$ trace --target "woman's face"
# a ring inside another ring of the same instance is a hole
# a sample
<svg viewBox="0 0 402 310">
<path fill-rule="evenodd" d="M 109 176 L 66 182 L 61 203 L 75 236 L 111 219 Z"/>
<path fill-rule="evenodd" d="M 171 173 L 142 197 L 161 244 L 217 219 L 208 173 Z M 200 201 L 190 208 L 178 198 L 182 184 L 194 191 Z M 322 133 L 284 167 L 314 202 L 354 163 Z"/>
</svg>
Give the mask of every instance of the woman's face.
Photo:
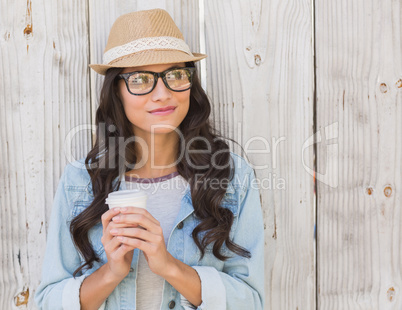
<svg viewBox="0 0 402 310">
<path fill-rule="evenodd" d="M 153 91 L 148 94 L 137 96 L 128 92 L 125 82 L 122 78 L 118 85 L 119 95 L 123 105 L 125 113 L 129 121 L 133 124 L 134 135 L 145 136 L 150 133 L 170 133 L 181 124 L 188 112 L 190 103 L 190 89 L 182 92 L 176 92 L 168 89 L 160 77 Z M 185 63 L 177 63 L 175 64 L 153 65 L 126 68 L 120 73 L 126 73 L 136 71 L 143 71 L 162 72 L 173 67 L 185 67 Z M 151 113 L 152 110 L 169 107 L 168 106 L 174 107 L 174 111 L 166 115 L 162 115 L 155 113 Z"/>
</svg>

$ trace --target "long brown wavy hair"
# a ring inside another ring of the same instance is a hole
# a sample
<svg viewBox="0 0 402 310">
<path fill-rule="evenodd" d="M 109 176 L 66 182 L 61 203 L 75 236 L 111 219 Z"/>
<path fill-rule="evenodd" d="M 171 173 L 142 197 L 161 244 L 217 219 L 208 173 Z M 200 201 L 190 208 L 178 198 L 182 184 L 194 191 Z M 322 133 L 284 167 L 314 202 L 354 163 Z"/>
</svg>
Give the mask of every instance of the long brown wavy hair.
<svg viewBox="0 0 402 310">
<path fill-rule="evenodd" d="M 231 251 L 243 257 L 251 257 L 250 252 L 230 240 L 229 233 L 235 216 L 229 209 L 220 206 L 227 188 L 220 185 L 218 189 L 207 186 L 195 186 L 210 180 L 232 180 L 234 175 L 231 159 L 229 146 L 211 125 L 209 121 L 211 106 L 209 99 L 204 91 L 196 74 L 194 74 L 190 95 L 190 104 L 188 113 L 178 128 L 183 136 L 179 143 L 178 154 L 183 150 L 207 150 L 211 146 L 211 152 L 189 152 L 180 158 L 176 168 L 179 174 L 190 184 L 191 196 L 195 214 L 201 222 L 192 232 L 192 238 L 204 257 L 206 245 L 213 244 L 213 255 L 221 261 L 230 258 L 222 254 L 221 249 L 224 244 Z M 133 147 L 128 147 L 123 141 L 134 136 L 133 127 L 125 114 L 122 103 L 118 95 L 117 76 L 123 70 L 119 68 L 110 68 L 106 74 L 100 96 L 100 104 L 96 113 L 96 138 L 94 146 L 88 154 L 85 161 L 86 167 L 91 179 L 94 198 L 91 204 L 81 213 L 72 220 L 70 230 L 75 246 L 85 259 L 85 263 L 74 272 L 74 277 L 83 267 L 92 268 L 93 261 L 100 261 L 89 240 L 89 230 L 95 225 L 101 221 L 102 214 L 108 210 L 105 200 L 110 192 L 118 190 L 121 181 L 114 182 L 117 177 L 130 170 L 128 166 L 136 163 L 137 157 Z M 215 169 L 211 164 L 213 154 L 215 163 L 223 168 Z M 188 62 L 187 66 L 194 67 L 194 62 Z M 190 158 L 191 166 L 185 159 Z"/>
</svg>

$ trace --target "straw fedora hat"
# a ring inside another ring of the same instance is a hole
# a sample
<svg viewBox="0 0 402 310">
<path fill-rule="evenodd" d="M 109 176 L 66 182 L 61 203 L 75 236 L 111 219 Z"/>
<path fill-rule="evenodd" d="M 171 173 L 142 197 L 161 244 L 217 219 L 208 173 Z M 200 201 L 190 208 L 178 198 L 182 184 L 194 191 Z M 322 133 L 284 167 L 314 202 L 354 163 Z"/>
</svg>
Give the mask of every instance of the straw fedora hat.
<svg viewBox="0 0 402 310">
<path fill-rule="evenodd" d="M 104 75 L 109 68 L 120 68 L 159 64 L 166 64 L 182 62 L 197 61 L 207 57 L 205 54 L 195 53 L 191 52 L 189 46 L 185 43 L 183 35 L 169 14 L 165 10 L 159 9 L 148 10 L 129 13 L 118 17 L 112 26 L 103 56 L 103 64 L 90 64 L 89 66 L 98 73 Z"/>
</svg>

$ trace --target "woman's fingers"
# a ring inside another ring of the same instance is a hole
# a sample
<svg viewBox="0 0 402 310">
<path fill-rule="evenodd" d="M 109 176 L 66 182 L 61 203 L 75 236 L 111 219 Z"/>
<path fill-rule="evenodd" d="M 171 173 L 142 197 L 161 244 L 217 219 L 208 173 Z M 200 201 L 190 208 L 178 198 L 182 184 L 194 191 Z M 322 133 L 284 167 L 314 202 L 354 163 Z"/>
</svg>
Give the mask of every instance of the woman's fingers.
<svg viewBox="0 0 402 310">
<path fill-rule="evenodd" d="M 138 214 L 142 215 L 146 217 L 154 223 L 159 225 L 159 223 L 146 209 L 135 207 L 122 207 L 124 208 L 120 208 L 120 213 L 123 214 Z"/>
<path fill-rule="evenodd" d="M 101 220 L 103 228 L 103 234 L 105 234 L 105 231 L 107 227 L 111 221 L 113 217 L 117 215 L 120 211 L 120 209 L 118 208 L 114 208 L 107 211 L 101 216 Z"/>
<path fill-rule="evenodd" d="M 127 244 L 123 244 L 118 238 L 114 237 L 104 246 L 104 248 L 106 253 L 108 253 L 113 259 L 117 260 L 122 259 L 125 254 L 130 251 L 134 250 L 135 248 Z"/>
<path fill-rule="evenodd" d="M 110 239 L 111 240 L 105 243 L 104 247 L 106 253 L 111 253 L 117 250 L 117 249 L 122 243 L 116 238 L 114 237 Z"/>
<path fill-rule="evenodd" d="M 131 238 L 122 236 L 119 236 L 115 238 L 124 245 L 125 245 L 131 248 L 137 248 L 145 253 L 149 255 L 155 254 L 158 247 L 154 245 L 140 239 L 135 238 Z"/>
<path fill-rule="evenodd" d="M 123 278 L 128 274 L 132 262 L 133 252 L 134 248 L 130 245 L 121 243 L 117 238 L 113 237 L 108 243 L 105 247 L 105 251 L 107 256 L 107 260 L 106 264 L 108 264 L 110 270 L 115 276 Z"/>
<path fill-rule="evenodd" d="M 123 236 L 127 237 L 140 239 L 144 241 L 156 244 L 161 242 L 164 241 L 162 235 L 155 234 L 147 230 L 145 230 L 141 228 L 115 228 L 110 231 L 113 236 Z"/>
<path fill-rule="evenodd" d="M 112 219 L 114 223 L 118 224 L 122 224 L 123 223 L 127 225 L 138 225 L 155 234 L 160 234 L 162 233 L 161 228 L 159 222 L 154 219 L 152 220 L 147 216 L 143 214 L 134 214 L 132 213 L 128 214 L 124 214 L 120 213 L 122 214 L 117 215 Z"/>
<path fill-rule="evenodd" d="M 135 249 L 136 248 L 130 245 L 121 243 L 121 244 L 117 249 L 117 250 L 112 253 L 111 256 L 114 259 L 119 260 L 123 258 L 129 252 Z"/>
<path fill-rule="evenodd" d="M 168 265 L 171 255 L 167 252 L 163 234 L 163 230 L 157 220 L 146 210 L 133 207 L 128 208 L 121 208 L 120 214 L 113 217 L 112 219 L 113 223 L 120 224 L 124 224 L 128 227 L 115 228 L 110 230 L 111 235 L 123 244 L 121 247 L 128 246 L 131 248 L 136 248 L 143 251 L 151 271 L 157 274 L 162 275 Z M 132 225 L 136 225 L 141 226 L 135 228 L 129 227 Z M 120 247 L 116 252 L 123 251 Z"/>
<path fill-rule="evenodd" d="M 132 260 L 134 247 L 129 244 L 124 244 L 111 234 L 110 231 L 113 229 L 118 229 L 130 227 L 130 228 L 139 226 L 137 224 L 117 223 L 111 220 L 120 213 L 120 208 L 114 208 L 109 210 L 108 210 L 102 215 L 101 220 L 103 228 L 103 233 L 101 239 L 101 241 L 104 247 L 107 259 L 107 263 L 109 267 L 111 272 L 115 275 L 119 277 L 124 277 L 128 274 Z"/>
<path fill-rule="evenodd" d="M 123 223 L 117 223 L 112 221 L 112 218 L 120 213 L 120 208 L 114 208 L 107 211 L 102 215 L 101 220 L 103 228 L 103 239 L 107 239 L 102 241 L 102 243 L 109 241 L 112 236 L 109 232 L 111 229 L 116 228 L 123 227 L 127 227 L 127 224 Z M 128 226 L 131 227 L 136 227 L 139 225 L 137 224 L 132 224 Z"/>
</svg>

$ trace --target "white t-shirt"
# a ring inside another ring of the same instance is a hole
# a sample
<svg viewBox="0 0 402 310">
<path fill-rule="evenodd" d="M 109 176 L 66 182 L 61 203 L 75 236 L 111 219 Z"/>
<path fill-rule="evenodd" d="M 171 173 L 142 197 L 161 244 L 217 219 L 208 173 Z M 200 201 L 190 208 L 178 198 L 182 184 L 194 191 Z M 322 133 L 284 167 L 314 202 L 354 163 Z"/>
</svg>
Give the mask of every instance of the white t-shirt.
<svg viewBox="0 0 402 310">
<path fill-rule="evenodd" d="M 151 178 L 147 179 L 141 178 L 134 178 L 126 177 L 126 183 L 127 189 L 139 189 L 145 192 L 148 196 L 147 203 L 147 209 L 154 218 L 159 221 L 162 228 L 166 246 L 167 246 L 170 234 L 173 228 L 174 221 L 180 209 L 181 200 L 188 184 L 186 180 L 177 173 L 179 172 L 175 172 L 159 178 Z M 137 302 L 136 309 L 143 310 L 159 310 L 162 300 L 164 279 L 151 271 L 145 258 L 142 251 L 140 251 L 137 274 Z"/>
</svg>

